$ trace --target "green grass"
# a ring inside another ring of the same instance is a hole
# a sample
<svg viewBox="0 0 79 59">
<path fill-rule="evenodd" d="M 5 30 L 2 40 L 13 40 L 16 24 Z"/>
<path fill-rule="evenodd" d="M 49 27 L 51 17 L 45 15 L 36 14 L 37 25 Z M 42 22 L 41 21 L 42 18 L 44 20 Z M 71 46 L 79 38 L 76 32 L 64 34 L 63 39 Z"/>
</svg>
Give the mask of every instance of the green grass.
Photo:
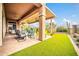
<svg viewBox="0 0 79 59">
<path fill-rule="evenodd" d="M 11 54 L 11 56 L 76 56 L 77 55 L 68 37 L 67 38 L 67 34 L 55 34 L 52 36 L 53 37 L 49 39 L 41 42 L 28 48 L 26 48 L 22 50 L 15 53 Z"/>
</svg>

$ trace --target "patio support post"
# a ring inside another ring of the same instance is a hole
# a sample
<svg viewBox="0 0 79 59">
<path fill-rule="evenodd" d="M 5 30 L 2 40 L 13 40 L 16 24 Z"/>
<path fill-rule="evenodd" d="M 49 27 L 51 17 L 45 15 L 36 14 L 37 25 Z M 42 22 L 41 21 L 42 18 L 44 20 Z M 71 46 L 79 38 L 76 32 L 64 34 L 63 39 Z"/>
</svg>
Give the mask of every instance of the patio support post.
<svg viewBox="0 0 79 59">
<path fill-rule="evenodd" d="M 18 30 L 20 25 L 19 22 L 19 21 L 16 22 L 16 26 L 17 28 L 16 29 Z"/>
<path fill-rule="evenodd" d="M 45 4 L 42 4 L 42 6 L 41 10 L 39 14 L 39 40 L 41 40 L 41 41 L 45 39 L 45 14 L 46 16 L 45 11 Z"/>
<path fill-rule="evenodd" d="M 52 28 L 53 30 L 52 25 L 52 19 L 50 19 L 50 34 L 52 34 Z"/>
<path fill-rule="evenodd" d="M 5 14 L 5 9 L 3 5 L 2 6 L 2 38 L 3 40 L 5 36 L 7 31 L 7 27 L 6 29 L 7 26 Z"/>
</svg>

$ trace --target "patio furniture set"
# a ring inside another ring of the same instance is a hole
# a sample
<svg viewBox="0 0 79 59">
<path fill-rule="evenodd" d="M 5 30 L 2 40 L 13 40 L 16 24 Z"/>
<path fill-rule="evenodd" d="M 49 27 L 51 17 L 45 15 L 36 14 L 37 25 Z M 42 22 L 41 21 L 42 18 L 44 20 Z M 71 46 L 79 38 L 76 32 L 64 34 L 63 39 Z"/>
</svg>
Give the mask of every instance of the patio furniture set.
<svg viewBox="0 0 79 59">
<path fill-rule="evenodd" d="M 20 30 L 22 31 L 18 30 L 14 30 L 10 32 L 10 34 L 15 35 L 16 35 L 15 39 L 18 40 L 27 40 L 25 39 L 26 37 L 31 38 L 35 38 L 35 32 L 32 28 L 29 30 Z"/>
</svg>

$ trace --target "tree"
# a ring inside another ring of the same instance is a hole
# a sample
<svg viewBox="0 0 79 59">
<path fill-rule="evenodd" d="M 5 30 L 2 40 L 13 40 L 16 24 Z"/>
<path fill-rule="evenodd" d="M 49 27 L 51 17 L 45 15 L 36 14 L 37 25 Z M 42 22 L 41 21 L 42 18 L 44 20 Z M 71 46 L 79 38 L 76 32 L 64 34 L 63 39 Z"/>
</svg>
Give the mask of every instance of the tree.
<svg viewBox="0 0 79 59">
<path fill-rule="evenodd" d="M 68 32 L 68 29 L 63 26 L 59 26 L 58 28 L 57 26 L 57 32 Z"/>
</svg>

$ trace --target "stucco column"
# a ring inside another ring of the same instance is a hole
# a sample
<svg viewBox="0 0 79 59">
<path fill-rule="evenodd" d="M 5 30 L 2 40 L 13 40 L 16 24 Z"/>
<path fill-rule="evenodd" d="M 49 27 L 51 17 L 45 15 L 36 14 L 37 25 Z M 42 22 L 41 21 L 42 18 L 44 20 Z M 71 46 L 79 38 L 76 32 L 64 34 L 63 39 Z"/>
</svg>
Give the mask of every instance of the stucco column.
<svg viewBox="0 0 79 59">
<path fill-rule="evenodd" d="M 45 12 L 46 14 L 45 9 L 45 4 L 42 4 L 42 6 L 41 10 L 39 14 L 39 40 L 41 40 L 41 41 L 45 39 L 45 18 L 46 20 L 45 15 L 46 15 Z"/>
<path fill-rule="evenodd" d="M 16 29 L 18 30 L 20 26 L 19 21 L 17 21 L 16 24 Z"/>
<path fill-rule="evenodd" d="M 0 46 L 2 46 L 2 4 L 0 2 Z"/>
<path fill-rule="evenodd" d="M 2 6 L 3 11 L 2 12 L 2 29 L 3 27 L 2 32 L 2 36 L 3 40 L 6 34 L 7 29 L 6 28 L 7 24 L 6 23 L 5 11 L 4 6 Z"/>
<path fill-rule="evenodd" d="M 52 19 L 50 19 L 50 34 L 52 34 L 52 30 L 53 28 L 52 23 Z"/>
</svg>

